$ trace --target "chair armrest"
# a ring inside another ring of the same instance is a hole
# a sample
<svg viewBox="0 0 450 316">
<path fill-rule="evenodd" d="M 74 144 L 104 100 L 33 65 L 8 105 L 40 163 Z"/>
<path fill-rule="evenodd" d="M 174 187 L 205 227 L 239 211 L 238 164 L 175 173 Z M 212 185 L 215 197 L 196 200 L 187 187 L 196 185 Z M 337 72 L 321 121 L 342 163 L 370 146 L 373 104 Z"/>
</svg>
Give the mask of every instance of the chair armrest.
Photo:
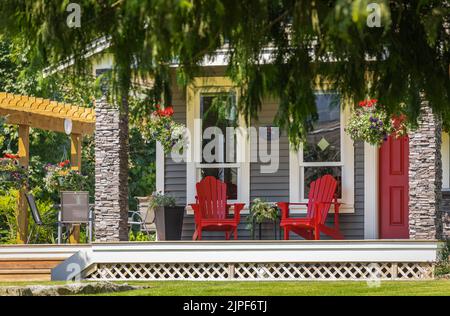
<svg viewBox="0 0 450 316">
<path fill-rule="evenodd" d="M 245 207 L 245 203 L 234 203 L 232 204 L 226 204 L 228 210 L 231 206 L 235 207 L 233 209 L 234 213 L 234 217 L 237 223 L 238 222 L 240 221 L 240 213 L 243 209 Z"/>
<path fill-rule="evenodd" d="M 277 202 L 277 206 L 281 209 L 281 219 L 285 219 L 289 218 L 289 207 L 290 203 L 288 202 Z"/>
<path fill-rule="evenodd" d="M 192 204 L 188 204 L 190 205 L 194 212 L 194 219 L 196 224 L 198 225 L 201 221 L 202 217 L 200 209 L 200 205 L 196 203 Z"/>
</svg>

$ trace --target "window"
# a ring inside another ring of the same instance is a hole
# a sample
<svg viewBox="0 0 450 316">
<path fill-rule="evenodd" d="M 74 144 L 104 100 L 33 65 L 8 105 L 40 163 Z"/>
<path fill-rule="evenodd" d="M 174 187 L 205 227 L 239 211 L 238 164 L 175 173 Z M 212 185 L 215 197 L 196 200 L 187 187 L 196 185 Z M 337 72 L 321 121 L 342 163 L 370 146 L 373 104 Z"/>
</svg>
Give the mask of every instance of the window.
<svg viewBox="0 0 450 316">
<path fill-rule="evenodd" d="M 187 203 L 195 203 L 195 184 L 206 176 L 212 176 L 226 183 L 228 199 L 233 202 L 249 203 L 249 142 L 245 130 L 238 129 L 245 126 L 244 120 L 237 112 L 238 91 L 227 77 L 209 77 L 205 78 L 196 78 L 187 90 L 187 126 L 191 132 L 192 148 L 190 152 L 191 160 L 187 162 Z"/>
<path fill-rule="evenodd" d="M 338 183 L 337 195 L 346 208 L 353 208 L 353 192 L 354 184 L 353 173 L 354 175 L 353 156 L 354 151 L 352 141 L 344 131 L 346 114 L 342 107 L 340 95 L 330 92 L 316 93 L 317 116 L 315 121 L 314 119 L 307 120 L 309 129 L 305 142 L 300 147 L 299 152 L 291 152 L 291 160 L 290 165 L 291 169 L 290 178 L 290 200 L 294 202 L 298 201 L 307 202 L 310 183 L 320 177 L 326 174 L 330 174 L 337 179 Z"/>
<path fill-rule="evenodd" d="M 200 116 L 202 128 L 202 132 L 200 136 L 202 139 L 202 161 L 197 167 L 198 178 L 202 179 L 207 176 L 212 176 L 226 183 L 228 199 L 233 200 L 238 200 L 238 177 L 239 169 L 236 165 L 236 147 L 237 139 L 234 129 L 238 124 L 236 104 L 236 95 L 231 91 L 230 93 L 217 93 L 213 94 L 203 93 L 200 94 Z"/>
</svg>

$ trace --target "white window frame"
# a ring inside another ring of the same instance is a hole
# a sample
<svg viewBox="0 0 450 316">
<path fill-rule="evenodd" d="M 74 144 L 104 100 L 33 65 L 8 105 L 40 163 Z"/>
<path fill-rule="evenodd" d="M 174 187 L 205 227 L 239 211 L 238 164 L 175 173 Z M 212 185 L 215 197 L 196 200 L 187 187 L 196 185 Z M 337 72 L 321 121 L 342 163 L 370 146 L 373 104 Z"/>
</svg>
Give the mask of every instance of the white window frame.
<svg viewBox="0 0 450 316">
<path fill-rule="evenodd" d="M 304 192 L 304 167 L 318 167 L 325 166 L 329 167 L 336 166 L 341 167 L 342 189 L 342 196 L 339 200 L 342 204 L 340 209 L 340 213 L 354 213 L 354 146 L 353 142 L 349 136 L 345 131 L 345 126 L 350 114 L 349 106 L 345 106 L 343 98 L 341 97 L 340 133 L 341 137 L 341 162 L 303 162 L 303 146 L 301 143 L 297 152 L 291 144 L 290 147 L 290 175 L 289 179 L 290 195 L 289 200 L 293 203 L 297 202 L 304 203 L 308 202 L 308 198 L 303 196 Z M 306 206 L 293 206 L 292 209 L 300 213 L 306 212 Z M 333 94 L 333 91 L 317 91 L 316 94 Z M 330 212 L 335 212 L 332 208 Z"/>
<path fill-rule="evenodd" d="M 186 125 L 191 133 L 191 138 L 193 142 L 190 146 L 192 150 L 188 151 L 191 156 L 187 163 L 187 169 L 186 173 L 187 179 L 186 198 L 187 205 L 195 202 L 196 189 L 195 187 L 201 176 L 200 169 L 205 167 L 214 168 L 238 168 L 237 180 L 238 186 L 238 200 L 229 200 L 229 203 L 245 203 L 248 209 L 250 197 L 250 145 L 249 138 L 245 129 L 241 129 L 236 135 L 236 151 L 237 163 L 222 163 L 206 164 L 198 162 L 202 152 L 201 135 L 202 131 L 201 126 L 195 126 L 196 119 L 200 119 L 200 99 L 202 94 L 210 94 L 234 92 L 236 96 L 236 102 L 239 102 L 239 91 L 229 78 L 225 77 L 196 77 L 193 81 L 187 88 L 187 99 L 186 104 L 187 110 Z M 239 127 L 246 127 L 245 118 L 239 113 Z M 189 205 L 186 210 L 191 211 Z"/>
</svg>

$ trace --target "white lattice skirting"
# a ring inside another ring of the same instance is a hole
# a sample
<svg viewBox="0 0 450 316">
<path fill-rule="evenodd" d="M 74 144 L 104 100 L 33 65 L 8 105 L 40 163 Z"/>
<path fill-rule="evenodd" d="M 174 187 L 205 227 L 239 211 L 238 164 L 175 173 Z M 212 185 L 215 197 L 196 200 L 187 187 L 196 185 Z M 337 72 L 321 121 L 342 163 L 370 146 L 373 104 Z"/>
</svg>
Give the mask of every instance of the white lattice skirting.
<svg viewBox="0 0 450 316">
<path fill-rule="evenodd" d="M 181 242 L 125 243 L 93 244 L 90 249 L 80 251 L 52 270 L 52 280 L 68 280 L 74 276 L 74 271 L 79 271 L 78 276 L 83 279 L 120 281 L 131 280 L 343 280 L 406 280 L 429 279 L 433 277 L 433 269 L 440 246 L 437 241 L 417 241 L 405 240 L 397 241 L 289 241 Z"/>
<path fill-rule="evenodd" d="M 97 264 L 97 269 L 85 277 L 88 280 L 107 280 L 114 281 L 137 280 L 234 280 L 363 280 L 418 280 L 429 279 L 433 277 L 433 265 L 428 263 L 305 263 L 238 263 L 234 264 L 220 263 L 146 263 L 133 264 L 127 263 L 115 263 L 111 264 Z"/>
</svg>

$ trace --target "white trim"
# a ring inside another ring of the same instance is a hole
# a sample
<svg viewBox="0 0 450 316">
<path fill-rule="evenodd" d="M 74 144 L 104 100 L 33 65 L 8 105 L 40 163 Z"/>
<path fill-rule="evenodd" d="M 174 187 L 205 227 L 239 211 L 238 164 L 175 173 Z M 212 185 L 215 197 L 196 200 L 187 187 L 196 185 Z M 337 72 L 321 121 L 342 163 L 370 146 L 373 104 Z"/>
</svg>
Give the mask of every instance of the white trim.
<svg viewBox="0 0 450 316">
<path fill-rule="evenodd" d="M 341 121 L 340 131 L 341 135 L 341 162 L 328 162 L 324 163 L 320 162 L 303 162 L 303 150 L 301 144 L 297 152 L 290 143 L 289 166 L 290 170 L 289 175 L 289 202 L 307 202 L 307 199 L 303 199 L 303 184 L 301 179 L 304 179 L 303 168 L 309 166 L 342 166 L 342 206 L 339 212 L 346 213 L 354 213 L 354 147 L 353 142 L 350 137 L 345 131 L 346 122 L 350 114 L 350 110 L 348 106 L 344 106 L 344 101 L 341 97 L 341 113 L 340 117 Z M 302 206 L 297 207 L 292 207 L 293 210 L 297 210 L 301 213 L 306 212 L 306 208 Z M 327 93 L 326 92 L 318 92 L 320 93 Z"/>
<path fill-rule="evenodd" d="M 379 218 L 378 214 L 379 204 L 378 194 L 379 186 L 379 148 L 366 143 L 364 145 L 364 239 L 377 239 L 379 235 Z"/>
<path fill-rule="evenodd" d="M 186 100 L 186 125 L 189 131 L 193 131 L 191 137 L 194 143 L 188 145 L 187 155 L 189 159 L 186 165 L 186 197 L 187 211 L 190 212 L 189 204 L 195 203 L 195 185 L 198 180 L 198 174 L 197 169 L 203 165 L 196 161 L 200 161 L 201 149 L 200 138 L 196 136 L 201 134 L 201 127 L 195 120 L 200 117 L 200 96 L 202 92 L 221 92 L 236 89 L 230 78 L 226 77 L 198 77 L 187 87 Z M 230 201 L 230 203 L 237 202 L 245 203 L 248 206 L 250 202 L 250 148 L 249 139 L 245 133 L 237 137 L 237 163 L 230 164 L 220 163 L 206 166 L 210 167 L 214 166 L 219 167 L 231 167 L 238 168 L 238 201 Z M 241 114 L 239 117 L 239 126 L 245 127 L 245 119 Z M 239 96 L 238 91 L 236 91 L 237 103 Z"/>
<path fill-rule="evenodd" d="M 445 189 L 450 189 L 450 137 L 448 133 L 444 132 L 442 132 L 442 142 L 441 146 L 442 164 L 442 188 Z"/>
<path fill-rule="evenodd" d="M 92 245 L 71 245 L 66 245 L 0 245 L 0 260 L 7 260 L 42 259 L 59 259 L 63 260 L 72 256 L 77 252 L 90 249 Z"/>
<path fill-rule="evenodd" d="M 165 191 L 165 157 L 163 147 L 161 143 L 156 141 L 156 191 L 164 193 Z"/>
</svg>

